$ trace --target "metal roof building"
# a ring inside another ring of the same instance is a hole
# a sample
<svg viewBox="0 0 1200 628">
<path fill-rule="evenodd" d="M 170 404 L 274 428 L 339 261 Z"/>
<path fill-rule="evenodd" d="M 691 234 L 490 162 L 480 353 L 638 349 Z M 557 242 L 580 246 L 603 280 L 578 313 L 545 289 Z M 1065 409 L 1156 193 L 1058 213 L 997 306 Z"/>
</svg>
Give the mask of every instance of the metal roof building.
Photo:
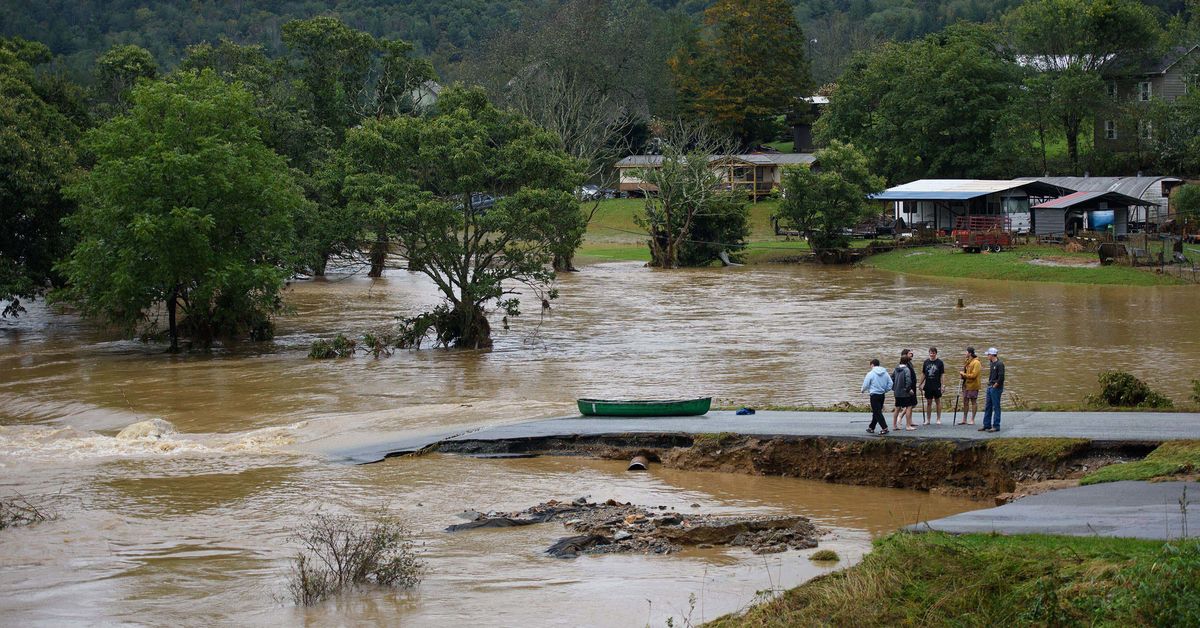
<svg viewBox="0 0 1200 628">
<path fill-rule="evenodd" d="M 1131 177 L 1029 177 L 1021 180 L 1037 181 L 1077 191 L 1095 191 L 1116 192 L 1145 202 L 1137 205 L 1130 215 L 1130 220 L 1136 222 L 1158 222 L 1167 218 L 1168 202 L 1167 198 L 1171 189 L 1183 183 L 1181 178 L 1169 176 L 1135 176 Z"/>
</svg>

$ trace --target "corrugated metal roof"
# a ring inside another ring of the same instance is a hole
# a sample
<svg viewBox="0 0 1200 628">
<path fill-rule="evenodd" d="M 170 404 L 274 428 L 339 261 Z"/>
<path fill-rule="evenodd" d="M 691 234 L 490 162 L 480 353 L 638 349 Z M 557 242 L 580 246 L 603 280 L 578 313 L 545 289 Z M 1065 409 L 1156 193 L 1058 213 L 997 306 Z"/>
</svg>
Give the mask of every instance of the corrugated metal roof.
<svg viewBox="0 0 1200 628">
<path fill-rule="evenodd" d="M 1101 200 L 1119 205 L 1130 206 L 1150 206 L 1155 204 L 1121 193 L 1101 190 L 1081 191 L 1036 205 L 1033 209 L 1067 209 L 1093 200 L 1097 201 Z"/>
<path fill-rule="evenodd" d="M 871 197 L 876 200 L 966 200 L 994 193 L 1025 187 L 1031 184 L 1038 184 L 1038 181 L 1022 180 L 937 179 L 922 179 L 890 188 Z"/>
<path fill-rule="evenodd" d="M 754 153 L 723 156 L 711 156 L 709 161 L 717 161 L 729 159 L 756 165 L 773 165 L 780 166 L 813 163 L 816 157 L 811 153 Z M 656 167 L 661 166 L 663 158 L 661 155 L 632 155 L 622 159 L 614 165 L 618 168 L 633 168 Z"/>
<path fill-rule="evenodd" d="M 1070 189 L 1082 191 L 1109 191 L 1116 192 L 1140 199 L 1144 197 L 1150 186 L 1162 182 L 1177 182 L 1182 180 L 1176 177 L 1166 176 L 1141 176 L 1139 177 L 1054 177 L 1028 178 L 1023 180 L 1038 181 Z"/>
</svg>

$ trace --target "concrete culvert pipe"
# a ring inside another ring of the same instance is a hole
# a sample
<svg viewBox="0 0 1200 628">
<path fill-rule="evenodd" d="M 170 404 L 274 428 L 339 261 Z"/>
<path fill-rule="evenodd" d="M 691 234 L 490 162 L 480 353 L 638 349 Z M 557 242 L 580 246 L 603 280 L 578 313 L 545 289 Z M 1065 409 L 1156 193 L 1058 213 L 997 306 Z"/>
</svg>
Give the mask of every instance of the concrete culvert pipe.
<svg viewBox="0 0 1200 628">
<path fill-rule="evenodd" d="M 629 471 L 643 471 L 647 469 L 648 465 L 647 457 L 638 455 L 631 459 L 627 469 Z"/>
</svg>

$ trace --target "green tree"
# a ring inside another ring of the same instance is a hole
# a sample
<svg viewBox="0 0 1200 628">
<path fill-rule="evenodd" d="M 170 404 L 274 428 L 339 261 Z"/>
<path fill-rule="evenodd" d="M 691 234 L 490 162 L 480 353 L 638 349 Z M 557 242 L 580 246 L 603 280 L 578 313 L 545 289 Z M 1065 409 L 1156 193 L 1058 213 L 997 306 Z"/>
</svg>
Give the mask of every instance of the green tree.
<svg viewBox="0 0 1200 628">
<path fill-rule="evenodd" d="M 283 42 L 300 57 L 300 76 L 310 94 L 315 117 L 340 139 L 346 130 L 357 123 L 361 116 L 356 105 L 361 97 L 371 70 L 373 58 L 379 48 L 379 42 L 370 34 L 352 29 L 336 17 L 321 16 L 288 22 L 282 28 Z"/>
<path fill-rule="evenodd" d="M 807 165 L 785 169 L 783 185 L 786 196 L 779 206 L 777 217 L 787 221 L 803 234 L 818 255 L 830 250 L 844 248 L 850 244 L 845 231 L 877 212 L 877 205 L 868 200 L 868 196 L 882 190 L 885 185 L 884 179 L 871 173 L 866 157 L 852 146 L 835 140 L 828 147 L 817 152 L 816 158 L 819 169 Z"/>
<path fill-rule="evenodd" d="M 1032 0 L 1019 6 L 1005 16 L 1005 22 L 1017 51 L 1029 60 L 1033 68 L 1049 77 L 1047 104 L 1051 113 L 1058 121 L 1067 141 L 1068 157 L 1074 170 L 1079 171 L 1079 135 L 1098 103 L 1103 103 L 1103 84 L 1100 71 L 1114 62 L 1130 62 L 1139 55 L 1153 50 L 1159 35 L 1159 26 L 1151 8 L 1135 0 Z"/>
<path fill-rule="evenodd" d="M 734 192 L 723 192 L 712 197 L 706 205 L 695 217 L 687 237 L 680 246 L 678 257 L 680 266 L 689 267 L 706 266 L 720 259 L 721 253 L 727 253 L 732 262 L 742 261 L 740 252 L 745 249 L 745 241 L 750 232 L 748 205 L 745 194 Z"/>
<path fill-rule="evenodd" d="M 1174 206 L 1178 220 L 1188 233 L 1196 233 L 1200 223 L 1200 184 L 1188 184 L 1182 186 L 1174 191 L 1171 196 L 1171 202 Z"/>
<path fill-rule="evenodd" d="M 1152 102 L 1147 116 L 1152 128 L 1152 145 L 1162 171 L 1175 173 L 1184 176 L 1200 176 L 1200 62 L 1191 68 L 1194 84 L 1186 93 L 1169 102 L 1159 99 Z"/>
<path fill-rule="evenodd" d="M 226 83 L 208 70 L 181 72 L 164 81 L 140 83 L 130 94 L 130 110 L 86 134 L 84 145 L 96 158 L 95 167 L 67 190 L 81 207 L 66 223 L 80 235 L 80 241 L 59 267 L 69 281 L 61 296 L 77 305 L 85 315 L 98 317 L 131 332 L 148 320 L 153 328 L 165 307 L 171 350 L 177 352 L 181 334 L 206 347 L 217 337 L 249 334 L 252 339 L 270 335 L 270 315 L 281 309 L 280 291 L 294 264 L 293 217 L 307 205 L 283 158 L 264 145 L 253 96 L 239 85 Z"/>
<path fill-rule="evenodd" d="M 468 348 L 491 347 L 491 328 L 487 319 L 489 303 L 501 307 L 509 317 L 519 314 L 518 290 L 522 285 L 544 299 L 554 299 L 555 292 L 548 289 L 554 275 L 549 265 L 562 248 L 577 242 L 587 224 L 572 191 L 580 182 L 582 165 L 561 150 L 558 139 L 515 113 L 495 108 L 481 89 L 450 88 L 440 95 L 436 115 L 428 117 L 387 117 L 369 120 L 349 131 L 339 159 L 345 169 L 344 192 L 350 207 L 370 224 L 376 224 L 408 262 L 409 269 L 427 275 L 442 292 L 446 303 L 438 310 L 439 340 Z M 489 207 L 479 202 L 478 193 L 493 195 L 497 200 Z"/>
<path fill-rule="evenodd" d="M 33 298 L 42 293 L 55 278 L 52 265 L 69 247 L 68 235 L 60 224 L 61 219 L 73 210 L 74 204 L 62 195 L 61 186 L 68 180 L 76 162 L 74 146 L 79 130 L 71 120 L 39 95 L 39 83 L 31 65 L 49 60 L 49 51 L 43 45 L 18 39 L 0 39 L 0 174 L 0 253 L 0 316 L 16 315 L 23 311 L 21 300 Z"/>
<path fill-rule="evenodd" d="M 856 57 L 833 91 L 828 108 L 814 126 L 818 139 L 827 144 L 836 139 L 852 144 L 868 156 L 872 170 L 895 182 L 922 178 L 1009 177 L 1026 168 L 1031 149 L 1022 143 L 1025 131 L 1013 131 L 1013 111 L 1022 74 L 1014 60 L 1003 52 L 1004 48 L 994 29 L 960 24 L 915 42 L 891 43 Z"/>
<path fill-rule="evenodd" d="M 715 126 L 737 137 L 746 145 L 771 136 L 777 118 L 792 109 L 798 97 L 806 96 L 813 86 L 806 54 L 807 40 L 794 15 L 792 5 L 785 0 L 720 0 L 704 12 L 704 23 L 711 32 L 709 37 L 694 35 L 685 40 L 679 51 L 669 60 L 682 110 L 709 119 Z"/>
<path fill-rule="evenodd" d="M 132 44 L 114 46 L 97 58 L 95 67 L 96 87 L 96 96 L 103 114 L 110 115 L 122 112 L 128 107 L 128 95 L 139 79 L 155 79 L 158 74 L 158 66 L 153 56 L 148 50 Z"/>
</svg>

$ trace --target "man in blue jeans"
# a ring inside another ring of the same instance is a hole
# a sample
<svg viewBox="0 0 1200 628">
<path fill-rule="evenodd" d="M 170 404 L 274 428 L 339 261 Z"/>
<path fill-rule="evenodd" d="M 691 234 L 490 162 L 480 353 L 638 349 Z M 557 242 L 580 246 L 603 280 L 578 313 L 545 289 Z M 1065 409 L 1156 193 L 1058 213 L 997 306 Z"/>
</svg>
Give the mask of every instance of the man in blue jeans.
<svg viewBox="0 0 1200 628">
<path fill-rule="evenodd" d="M 998 357 L 998 350 L 993 347 L 986 350 L 986 355 L 989 362 L 989 374 L 983 425 L 979 431 L 996 432 L 1000 431 L 1001 415 L 1001 398 L 1003 391 L 1005 379 L 1005 365 Z"/>
</svg>

